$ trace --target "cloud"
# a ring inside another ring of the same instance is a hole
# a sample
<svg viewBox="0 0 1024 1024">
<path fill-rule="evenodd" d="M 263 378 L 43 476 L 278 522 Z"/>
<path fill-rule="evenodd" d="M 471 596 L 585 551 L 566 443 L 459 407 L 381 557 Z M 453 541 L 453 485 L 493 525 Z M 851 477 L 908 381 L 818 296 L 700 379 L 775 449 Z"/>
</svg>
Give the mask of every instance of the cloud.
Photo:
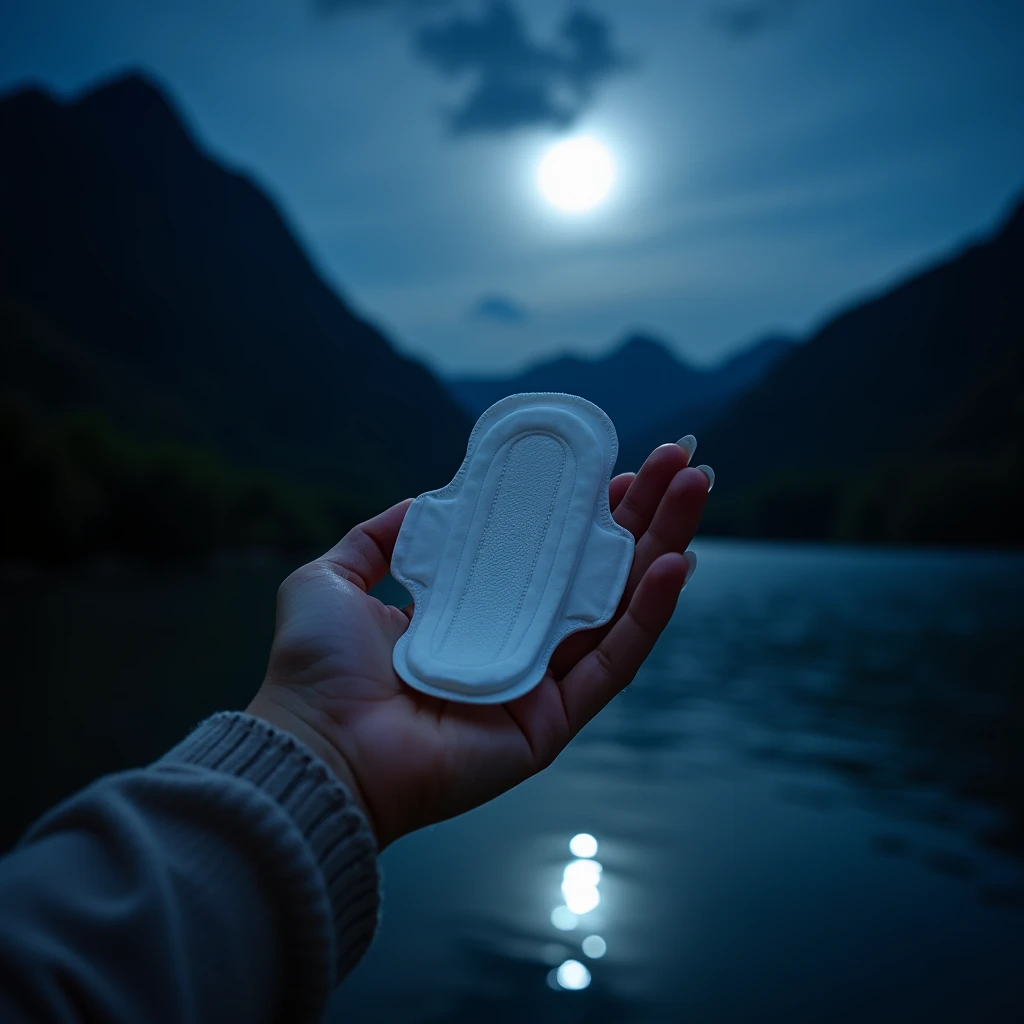
<svg viewBox="0 0 1024 1024">
<path fill-rule="evenodd" d="M 493 0 L 476 16 L 457 13 L 418 28 L 415 37 L 416 49 L 422 60 L 449 78 L 468 78 L 472 81 L 462 101 L 449 113 L 449 128 L 457 135 L 505 132 L 524 127 L 546 125 L 564 129 L 574 123 L 592 100 L 596 85 L 608 76 L 627 67 L 629 62 L 613 45 L 609 23 L 601 17 L 578 8 L 563 20 L 553 44 L 536 43 L 528 34 L 521 14 L 506 0 Z"/>
<path fill-rule="evenodd" d="M 314 0 L 317 9 L 326 14 L 350 14 L 359 12 L 394 11 L 406 15 L 399 23 L 412 33 L 416 55 L 446 78 L 469 80 L 466 93 L 448 115 L 449 129 L 456 135 L 500 133 L 531 126 L 548 126 L 563 129 L 572 125 L 592 101 L 596 87 L 605 78 L 628 67 L 631 62 L 614 46 L 610 25 L 605 18 L 580 8 L 570 11 L 562 21 L 552 43 L 540 43 L 531 38 L 519 9 L 509 0 L 489 0 L 473 14 L 445 10 L 460 5 L 458 0 Z"/>
<path fill-rule="evenodd" d="M 724 34 L 734 39 L 741 40 L 755 37 L 777 28 L 782 27 L 789 23 L 793 12 L 801 0 L 742 0 L 742 2 L 731 2 L 715 8 L 711 14 L 712 23 Z"/>
<path fill-rule="evenodd" d="M 470 14 L 448 9 L 465 6 L 462 0 L 314 0 L 315 7 L 324 14 L 352 14 L 362 12 L 389 11 L 404 15 L 398 22 L 411 33 L 416 55 L 445 78 L 469 80 L 464 96 L 446 116 L 453 135 L 494 134 L 532 126 L 569 128 L 592 102 L 597 85 L 604 79 L 629 67 L 631 63 L 615 46 L 607 19 L 578 7 L 568 13 L 562 21 L 551 44 L 540 43 L 531 38 L 519 8 L 510 0 L 487 0 Z"/>
<path fill-rule="evenodd" d="M 480 298 L 471 311 L 472 318 L 476 320 L 484 320 L 507 326 L 521 326 L 529 320 L 529 315 L 525 308 L 509 297 L 500 295 L 488 295 Z"/>
</svg>

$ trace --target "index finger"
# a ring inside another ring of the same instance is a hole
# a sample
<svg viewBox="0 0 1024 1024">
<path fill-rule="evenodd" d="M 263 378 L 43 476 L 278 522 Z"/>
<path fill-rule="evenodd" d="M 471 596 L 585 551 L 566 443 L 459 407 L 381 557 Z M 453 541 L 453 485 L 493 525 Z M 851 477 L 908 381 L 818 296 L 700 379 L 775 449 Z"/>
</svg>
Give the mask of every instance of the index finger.
<svg viewBox="0 0 1024 1024">
<path fill-rule="evenodd" d="M 570 729 L 573 735 L 632 680 L 671 618 L 680 592 L 692 573 L 694 559 L 672 551 L 656 559 L 644 574 L 624 613 L 596 648 L 580 661 L 559 683 Z"/>
</svg>

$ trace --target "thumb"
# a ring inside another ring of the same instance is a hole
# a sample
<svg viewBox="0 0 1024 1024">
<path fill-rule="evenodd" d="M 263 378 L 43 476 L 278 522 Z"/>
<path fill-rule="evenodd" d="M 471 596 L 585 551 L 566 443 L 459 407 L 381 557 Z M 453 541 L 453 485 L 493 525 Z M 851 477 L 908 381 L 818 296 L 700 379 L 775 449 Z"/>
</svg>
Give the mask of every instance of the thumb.
<svg viewBox="0 0 1024 1024">
<path fill-rule="evenodd" d="M 338 543 L 322 556 L 322 560 L 341 576 L 367 592 L 379 582 L 389 570 L 391 558 L 398 535 L 412 499 L 405 499 L 379 515 L 352 528 Z"/>
<path fill-rule="evenodd" d="M 414 607 L 411 603 L 402 609 L 392 606 L 385 606 L 386 615 L 383 628 L 388 644 L 393 647 L 409 627 L 413 615 Z"/>
</svg>

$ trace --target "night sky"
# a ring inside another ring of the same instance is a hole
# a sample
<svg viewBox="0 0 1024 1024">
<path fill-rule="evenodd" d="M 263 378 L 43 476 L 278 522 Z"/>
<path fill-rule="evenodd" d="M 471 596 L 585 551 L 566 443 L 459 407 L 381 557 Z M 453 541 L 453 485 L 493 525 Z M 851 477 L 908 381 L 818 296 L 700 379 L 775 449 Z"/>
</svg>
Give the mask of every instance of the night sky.
<svg viewBox="0 0 1024 1024">
<path fill-rule="evenodd" d="M 1012 0 L 608 0 L 579 7 L 543 0 L 500 2 L 333 0 L 33 0 L 0 9 L 0 89 L 40 81 L 66 95 L 130 66 L 145 69 L 168 90 L 209 152 L 255 176 L 280 203 L 317 265 L 354 305 L 389 331 L 397 344 L 446 372 L 507 369 L 559 350 L 600 352 L 637 327 L 656 333 L 696 362 L 712 362 L 769 330 L 806 331 L 826 315 L 994 225 L 1024 186 L 1024 2 Z M 544 201 L 535 181 L 538 162 L 553 142 L 581 134 L 601 140 L 613 156 L 617 175 L 607 201 L 589 213 L 562 213 Z"/>
</svg>

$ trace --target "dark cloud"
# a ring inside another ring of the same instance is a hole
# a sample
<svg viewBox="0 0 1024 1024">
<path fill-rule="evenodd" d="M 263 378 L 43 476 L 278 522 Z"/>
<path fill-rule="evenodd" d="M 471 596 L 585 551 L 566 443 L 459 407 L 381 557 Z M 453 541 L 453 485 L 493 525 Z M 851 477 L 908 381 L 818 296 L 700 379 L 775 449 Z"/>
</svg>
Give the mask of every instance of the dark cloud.
<svg viewBox="0 0 1024 1024">
<path fill-rule="evenodd" d="M 447 77 L 466 77 L 472 81 L 462 101 L 449 114 L 449 124 L 454 134 L 497 133 L 528 126 L 547 125 L 562 128 L 572 125 L 592 99 L 595 86 L 605 77 L 627 66 L 627 61 L 612 44 L 610 27 L 603 18 L 578 8 L 562 21 L 554 43 L 546 45 L 531 40 L 519 11 L 505 0 L 492 0 L 477 16 L 458 13 L 422 27 L 416 32 L 416 49 L 423 60 Z"/>
<path fill-rule="evenodd" d="M 352 13 L 362 11 L 394 11 L 407 16 L 401 23 L 412 32 L 415 51 L 423 61 L 447 78 L 468 80 L 467 93 L 448 114 L 449 127 L 455 135 L 498 133 L 529 126 L 570 127 L 592 101 L 596 85 L 608 76 L 627 67 L 629 63 L 613 44 L 610 25 L 603 17 L 577 7 L 564 17 L 552 42 L 544 44 L 531 38 L 519 8 L 510 0 L 491 0 L 473 7 L 474 14 L 445 8 L 464 7 L 459 0 L 314 0 L 320 10 L 330 13 Z"/>
<path fill-rule="evenodd" d="M 500 295 L 488 295 L 480 298 L 473 308 L 471 314 L 473 319 L 494 322 L 507 326 L 521 326 L 529 320 L 529 315 L 525 308 L 511 298 Z"/>
<path fill-rule="evenodd" d="M 711 16 L 712 22 L 720 31 L 734 39 L 745 39 L 757 36 L 789 23 L 793 12 L 801 0 L 745 0 L 737 3 L 730 2 L 713 9 Z"/>
</svg>

